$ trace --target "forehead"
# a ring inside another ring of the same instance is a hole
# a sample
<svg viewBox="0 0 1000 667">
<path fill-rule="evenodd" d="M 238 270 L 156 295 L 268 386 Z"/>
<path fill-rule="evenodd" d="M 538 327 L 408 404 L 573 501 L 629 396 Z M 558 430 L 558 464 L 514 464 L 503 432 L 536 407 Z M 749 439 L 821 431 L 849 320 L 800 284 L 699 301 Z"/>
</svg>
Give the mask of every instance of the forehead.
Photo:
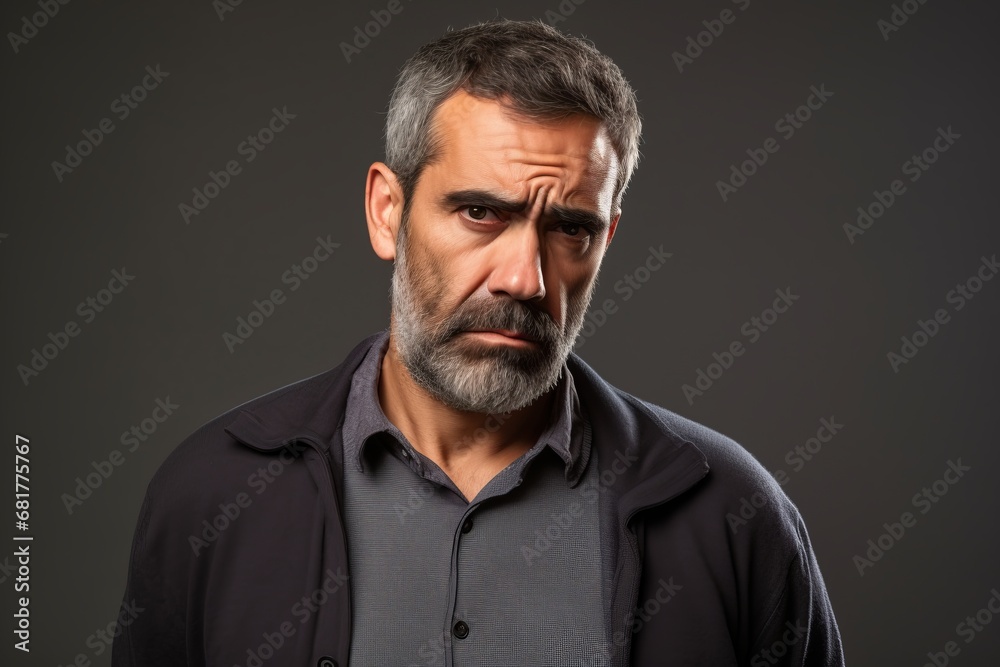
<svg viewBox="0 0 1000 667">
<path fill-rule="evenodd" d="M 439 158 L 427 168 L 450 186 L 468 185 L 473 180 L 477 187 L 489 187 L 523 197 L 532 187 L 532 181 L 558 179 L 563 200 L 576 199 L 580 202 L 609 209 L 619 164 L 605 125 L 595 117 L 579 114 L 556 120 L 536 120 L 521 116 L 500 102 L 477 97 L 460 90 L 440 104 L 434 115 L 434 132 L 440 146 Z"/>
</svg>

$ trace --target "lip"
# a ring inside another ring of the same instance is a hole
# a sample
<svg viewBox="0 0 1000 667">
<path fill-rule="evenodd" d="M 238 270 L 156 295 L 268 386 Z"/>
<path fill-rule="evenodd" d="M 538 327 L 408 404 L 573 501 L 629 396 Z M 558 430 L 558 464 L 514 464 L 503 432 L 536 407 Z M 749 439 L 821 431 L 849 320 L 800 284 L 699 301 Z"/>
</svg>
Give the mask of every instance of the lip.
<svg viewBox="0 0 1000 667">
<path fill-rule="evenodd" d="M 538 341 L 518 332 L 504 329 L 483 329 L 479 330 L 470 330 L 464 333 L 485 334 L 493 334 L 505 337 L 511 339 L 528 343 L 537 343 Z"/>
</svg>

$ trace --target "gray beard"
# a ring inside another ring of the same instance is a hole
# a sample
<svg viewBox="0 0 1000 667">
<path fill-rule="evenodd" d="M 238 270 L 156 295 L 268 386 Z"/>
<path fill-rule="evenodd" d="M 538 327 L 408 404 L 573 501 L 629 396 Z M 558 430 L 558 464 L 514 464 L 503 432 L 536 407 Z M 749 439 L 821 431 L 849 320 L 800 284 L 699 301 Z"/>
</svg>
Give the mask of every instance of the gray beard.
<svg viewBox="0 0 1000 667">
<path fill-rule="evenodd" d="M 582 295 L 568 305 L 567 330 L 564 335 L 548 315 L 518 300 L 504 296 L 492 297 L 489 303 L 470 299 L 441 321 L 434 321 L 433 304 L 440 303 L 441 289 L 426 285 L 430 279 L 425 276 L 415 276 L 406 259 L 407 242 L 404 221 L 398 240 L 391 289 L 392 335 L 399 358 L 415 382 L 441 402 L 457 410 L 479 413 L 504 414 L 527 406 L 556 386 L 563 367 L 573 347 L 596 287 L 596 278 Z M 538 341 L 539 345 L 529 348 L 483 344 L 459 335 L 463 330 L 493 328 L 519 331 Z"/>
</svg>

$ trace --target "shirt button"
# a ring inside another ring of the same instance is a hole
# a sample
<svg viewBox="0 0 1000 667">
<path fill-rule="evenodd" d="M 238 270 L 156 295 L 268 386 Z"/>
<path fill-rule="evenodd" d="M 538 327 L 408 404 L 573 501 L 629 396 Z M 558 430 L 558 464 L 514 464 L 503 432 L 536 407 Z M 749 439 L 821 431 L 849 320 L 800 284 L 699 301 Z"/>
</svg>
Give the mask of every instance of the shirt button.
<svg viewBox="0 0 1000 667">
<path fill-rule="evenodd" d="M 470 629 L 468 624 L 463 621 L 459 621 L 454 624 L 453 628 L 453 632 L 455 636 L 459 639 L 463 639 L 467 637 L 469 633 Z"/>
<path fill-rule="evenodd" d="M 408 459 L 410 455 L 409 456 L 409 452 L 404 448 L 401 448 L 400 452 L 402 457 L 405 459 Z"/>
<path fill-rule="evenodd" d="M 323 656 L 317 663 L 318 667 L 338 667 L 338 662 L 327 656 Z"/>
<path fill-rule="evenodd" d="M 462 525 L 461 530 L 462 533 L 465 534 L 469 533 L 473 527 L 473 520 L 470 518 L 466 518 Z"/>
</svg>

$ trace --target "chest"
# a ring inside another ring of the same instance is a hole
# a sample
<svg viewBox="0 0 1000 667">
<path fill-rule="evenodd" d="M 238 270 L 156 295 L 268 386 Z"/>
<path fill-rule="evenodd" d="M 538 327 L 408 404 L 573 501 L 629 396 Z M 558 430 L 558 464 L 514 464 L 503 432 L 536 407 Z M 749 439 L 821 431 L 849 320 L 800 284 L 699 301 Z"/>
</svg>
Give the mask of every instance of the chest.
<svg viewBox="0 0 1000 667">
<path fill-rule="evenodd" d="M 583 483 L 572 488 L 566 483 L 562 463 L 555 457 L 536 460 L 523 477 L 498 475 L 488 480 L 471 504 L 448 485 L 423 478 L 402 462 L 388 455 L 366 472 L 345 470 L 345 519 L 351 575 L 352 619 L 351 664 L 489 665 L 504 664 L 609 664 L 610 648 L 605 620 L 611 576 L 609 555 L 601 548 L 601 519 L 598 504 L 582 493 Z"/>
</svg>

